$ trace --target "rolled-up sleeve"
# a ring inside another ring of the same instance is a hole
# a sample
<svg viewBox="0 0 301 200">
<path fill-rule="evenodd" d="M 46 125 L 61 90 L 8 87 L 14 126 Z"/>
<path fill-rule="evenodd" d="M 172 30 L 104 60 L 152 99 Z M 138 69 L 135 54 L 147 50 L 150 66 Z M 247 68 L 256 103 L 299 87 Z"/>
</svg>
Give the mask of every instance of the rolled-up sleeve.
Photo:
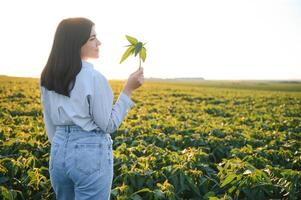
<svg viewBox="0 0 301 200">
<path fill-rule="evenodd" d="M 42 108 L 43 112 L 44 123 L 45 125 L 46 131 L 48 138 L 49 142 L 52 143 L 52 140 L 54 136 L 56 127 L 53 123 L 50 116 L 50 108 L 48 99 L 45 96 L 45 88 L 41 87 L 40 88 L 41 94 L 40 92 L 41 97 L 41 101 L 43 109 Z"/>
<path fill-rule="evenodd" d="M 111 88 L 107 80 L 104 76 L 100 74 L 96 74 L 93 78 L 93 93 L 91 98 L 92 100 L 92 110 L 91 108 L 93 119 L 97 126 L 107 133 L 112 133 L 117 130 L 129 111 L 134 105 L 134 102 L 123 92 L 121 92 L 115 104 L 113 106 L 113 93 Z"/>
</svg>

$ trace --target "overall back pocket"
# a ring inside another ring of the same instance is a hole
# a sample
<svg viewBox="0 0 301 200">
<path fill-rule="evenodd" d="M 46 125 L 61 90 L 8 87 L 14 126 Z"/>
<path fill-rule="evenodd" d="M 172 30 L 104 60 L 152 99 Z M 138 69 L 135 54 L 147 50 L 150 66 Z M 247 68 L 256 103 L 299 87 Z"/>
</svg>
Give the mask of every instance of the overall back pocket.
<svg viewBox="0 0 301 200">
<path fill-rule="evenodd" d="M 101 150 L 102 144 L 100 143 L 77 143 L 75 146 L 75 167 L 81 172 L 87 175 L 89 175 L 101 169 L 101 156 L 102 152 Z"/>
</svg>

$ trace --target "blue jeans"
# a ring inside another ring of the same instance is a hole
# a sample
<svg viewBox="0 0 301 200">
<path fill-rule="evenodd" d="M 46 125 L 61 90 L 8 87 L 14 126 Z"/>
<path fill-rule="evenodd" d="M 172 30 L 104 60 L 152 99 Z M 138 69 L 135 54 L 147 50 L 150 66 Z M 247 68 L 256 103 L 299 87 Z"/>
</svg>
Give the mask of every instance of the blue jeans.
<svg viewBox="0 0 301 200">
<path fill-rule="evenodd" d="M 87 131 L 75 125 L 70 125 L 66 126 L 57 126 L 55 134 L 51 146 L 49 164 L 50 181 L 55 193 L 57 199 L 60 200 L 106 200 L 110 199 L 111 188 L 113 177 L 113 156 L 112 147 L 113 141 L 110 135 L 99 130 Z"/>
</svg>

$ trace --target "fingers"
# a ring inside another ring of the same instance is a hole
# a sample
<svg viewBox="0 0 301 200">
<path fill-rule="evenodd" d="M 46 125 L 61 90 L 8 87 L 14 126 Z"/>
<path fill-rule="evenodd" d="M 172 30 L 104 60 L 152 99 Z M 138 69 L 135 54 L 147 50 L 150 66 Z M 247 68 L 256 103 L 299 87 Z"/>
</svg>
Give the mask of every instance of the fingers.
<svg viewBox="0 0 301 200">
<path fill-rule="evenodd" d="M 141 86 L 144 82 L 144 73 L 143 75 L 144 68 L 143 67 L 139 67 L 138 72 L 137 70 L 138 81 Z"/>
<path fill-rule="evenodd" d="M 136 72 L 138 74 L 143 74 L 144 69 L 142 68 L 144 67 L 140 67 Z"/>
<path fill-rule="evenodd" d="M 138 79 L 139 84 L 142 85 L 144 82 L 144 77 L 142 76 L 141 75 Z"/>
<path fill-rule="evenodd" d="M 140 67 L 139 69 L 131 74 L 132 75 L 137 76 L 135 75 L 139 76 L 145 72 L 142 71 L 144 71 L 143 67 Z"/>
</svg>

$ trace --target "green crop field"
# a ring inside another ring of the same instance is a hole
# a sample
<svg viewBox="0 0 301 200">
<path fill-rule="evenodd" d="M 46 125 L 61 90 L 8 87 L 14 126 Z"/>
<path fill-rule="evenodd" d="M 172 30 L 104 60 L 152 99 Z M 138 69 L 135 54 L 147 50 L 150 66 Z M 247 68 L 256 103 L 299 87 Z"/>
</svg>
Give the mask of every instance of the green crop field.
<svg viewBox="0 0 301 200">
<path fill-rule="evenodd" d="M 136 103 L 121 126 L 112 136 L 114 143 L 114 176 L 111 194 L 111 199 L 131 199 L 135 200 L 146 199 L 246 199 L 301 199 L 301 83 L 295 82 L 239 81 L 207 81 L 191 83 L 174 82 L 147 82 L 134 93 L 132 98 Z M 45 132 L 40 101 L 39 80 L 31 78 L 21 78 L 0 76 L 0 199 L 54 199 L 54 194 L 50 184 L 48 166 L 50 146 Z M 110 81 L 116 99 L 125 82 L 118 81 Z"/>
</svg>

